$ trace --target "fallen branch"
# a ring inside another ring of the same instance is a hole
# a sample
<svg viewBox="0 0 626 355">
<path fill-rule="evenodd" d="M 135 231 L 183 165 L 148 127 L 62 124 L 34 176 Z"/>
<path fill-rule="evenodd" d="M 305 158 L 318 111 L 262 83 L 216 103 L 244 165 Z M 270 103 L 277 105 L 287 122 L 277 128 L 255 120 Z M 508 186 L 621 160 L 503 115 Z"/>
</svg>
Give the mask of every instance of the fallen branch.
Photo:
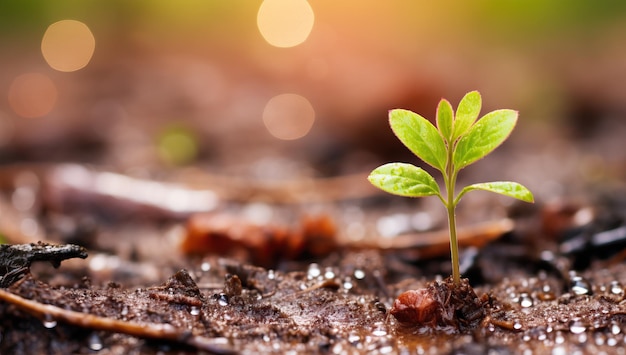
<svg viewBox="0 0 626 355">
<path fill-rule="evenodd" d="M 64 309 L 48 304 L 44 304 L 31 300 L 26 299 L 2 289 L 0 289 L 0 300 L 12 304 L 20 309 L 40 318 L 64 322 L 64 323 L 94 330 L 98 330 L 125 334 L 141 338 L 172 341 L 217 354 L 230 354 L 237 353 L 232 349 L 228 348 L 225 344 L 220 344 L 218 338 L 209 338 L 192 334 L 188 331 L 181 331 L 168 324 L 140 323 L 128 322 Z"/>
</svg>

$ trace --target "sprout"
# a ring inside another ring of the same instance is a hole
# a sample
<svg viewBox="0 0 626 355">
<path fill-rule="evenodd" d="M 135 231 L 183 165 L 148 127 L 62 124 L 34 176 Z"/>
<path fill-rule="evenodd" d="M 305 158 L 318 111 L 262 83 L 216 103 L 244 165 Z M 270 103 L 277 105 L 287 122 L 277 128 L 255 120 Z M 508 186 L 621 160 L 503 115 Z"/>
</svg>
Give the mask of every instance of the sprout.
<svg viewBox="0 0 626 355">
<path fill-rule="evenodd" d="M 445 194 L 443 194 L 434 178 L 424 170 L 409 163 L 388 163 L 373 170 L 367 178 L 373 185 L 391 194 L 410 197 L 438 196 L 447 210 L 449 226 L 453 279 L 456 286 L 460 283 L 458 247 L 456 232 L 455 209 L 462 196 L 473 190 L 485 190 L 516 198 L 526 202 L 534 202 L 533 195 L 527 188 L 516 182 L 500 181 L 474 184 L 464 187 L 455 197 L 455 188 L 458 172 L 463 168 L 486 156 L 506 140 L 515 126 L 518 115 L 517 111 L 505 109 L 493 111 L 478 119 L 481 106 L 481 96 L 476 90 L 465 95 L 460 102 L 455 114 L 451 105 L 447 100 L 443 99 L 439 103 L 436 116 L 436 127 L 426 119 L 412 111 L 397 109 L 389 111 L 389 120 L 392 130 L 404 145 L 423 161 L 441 172 L 445 186 Z"/>
</svg>

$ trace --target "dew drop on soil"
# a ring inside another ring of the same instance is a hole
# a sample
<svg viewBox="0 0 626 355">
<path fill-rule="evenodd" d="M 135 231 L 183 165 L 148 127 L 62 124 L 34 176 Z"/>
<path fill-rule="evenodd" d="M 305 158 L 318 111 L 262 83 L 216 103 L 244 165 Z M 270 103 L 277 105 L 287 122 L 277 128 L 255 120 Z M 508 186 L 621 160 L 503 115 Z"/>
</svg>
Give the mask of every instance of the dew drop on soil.
<svg viewBox="0 0 626 355">
<path fill-rule="evenodd" d="M 361 280 L 365 278 L 365 273 L 364 271 L 360 269 L 356 269 L 354 272 L 354 276 L 357 280 Z"/>
<path fill-rule="evenodd" d="M 576 334 L 580 334 L 585 332 L 586 330 L 586 325 L 582 322 L 579 320 L 572 320 L 569 327 L 571 333 Z"/>
<path fill-rule="evenodd" d="M 594 341 L 596 345 L 601 346 L 605 344 L 607 339 L 606 335 L 602 332 L 596 332 L 594 335 Z"/>
<path fill-rule="evenodd" d="M 545 301 L 555 300 L 556 296 L 552 289 L 551 285 L 546 283 L 541 287 L 541 291 L 538 292 L 537 296 L 540 300 Z"/>
<path fill-rule="evenodd" d="M 331 353 L 334 354 L 343 354 L 345 353 L 345 349 L 344 349 L 342 344 L 340 343 L 336 343 L 331 349 Z"/>
<path fill-rule="evenodd" d="M 557 331 L 554 341 L 555 341 L 555 344 L 563 344 L 565 342 L 565 338 L 563 332 L 561 331 Z"/>
<path fill-rule="evenodd" d="M 88 341 L 88 346 L 90 350 L 95 351 L 99 351 L 103 349 L 103 343 L 100 337 L 95 333 L 93 333 L 89 336 Z"/>
<path fill-rule="evenodd" d="M 533 301 L 531 297 L 526 293 L 522 293 L 519 298 L 519 304 L 524 308 L 528 308 L 532 306 L 533 306 Z"/>
<path fill-rule="evenodd" d="M 379 349 L 379 353 L 382 354 L 389 354 L 393 352 L 393 347 L 389 345 L 385 346 L 384 346 Z"/>
<path fill-rule="evenodd" d="M 275 274 L 274 270 L 270 270 L 272 269 L 268 270 L 267 275 L 268 279 L 273 280 L 275 279 Z"/>
<path fill-rule="evenodd" d="M 570 281 L 570 285 L 572 292 L 573 292 L 577 295 L 590 295 L 591 293 L 591 287 L 589 282 L 582 277 L 578 275 L 575 275 L 571 277 Z"/>
<path fill-rule="evenodd" d="M 611 282 L 610 287 L 610 293 L 614 295 L 618 295 L 620 296 L 624 295 L 624 290 L 622 286 L 619 282 L 615 280 Z"/>
<path fill-rule="evenodd" d="M 121 311 L 121 315 L 124 316 L 126 316 L 128 314 L 129 310 L 127 306 L 124 306 Z"/>
<path fill-rule="evenodd" d="M 190 310 L 190 314 L 195 316 L 200 314 L 200 308 L 196 306 L 191 306 Z"/>
<path fill-rule="evenodd" d="M 521 330 L 522 329 L 522 325 L 519 321 L 515 321 L 513 325 L 513 329 L 517 330 Z"/>
<path fill-rule="evenodd" d="M 222 293 L 220 294 L 219 294 L 217 299 L 220 306 L 226 306 L 229 304 L 228 297 L 226 294 Z"/>
<path fill-rule="evenodd" d="M 353 288 L 353 286 L 352 282 L 350 278 L 346 278 L 344 281 L 343 285 L 344 289 L 349 290 Z"/>
<path fill-rule="evenodd" d="M 375 336 L 380 336 L 378 337 L 386 336 L 387 334 L 387 332 L 383 329 L 376 329 L 371 333 Z"/>
<path fill-rule="evenodd" d="M 313 263 L 309 265 L 307 274 L 307 278 L 310 280 L 316 278 L 321 275 L 321 271 L 319 268 L 318 264 L 314 263 Z"/>
<path fill-rule="evenodd" d="M 547 333 L 542 332 L 538 334 L 537 339 L 537 340 L 542 341 L 548 340 L 547 339 Z"/>
<path fill-rule="evenodd" d="M 621 333 L 621 329 L 619 325 L 620 324 L 614 323 L 613 322 L 610 328 L 611 332 L 613 335 L 617 335 Z"/>
<path fill-rule="evenodd" d="M 201 269 L 203 272 L 207 272 L 211 270 L 211 264 L 208 262 L 203 262 L 201 265 Z"/>
<path fill-rule="evenodd" d="M 382 337 L 387 335 L 387 331 L 386 330 L 380 322 L 376 322 L 375 325 L 375 327 L 372 332 L 372 335 L 379 337 Z"/>
<path fill-rule="evenodd" d="M 326 268 L 325 270 L 324 277 L 329 280 L 335 278 L 335 274 L 333 270 L 330 268 Z"/>
<path fill-rule="evenodd" d="M 46 315 L 42 323 L 45 328 L 50 329 L 56 327 L 57 323 L 58 322 L 49 315 Z"/>
<path fill-rule="evenodd" d="M 353 345 L 356 345 L 360 342 L 361 338 L 358 334 L 354 333 L 350 333 L 348 337 L 348 341 Z"/>
</svg>

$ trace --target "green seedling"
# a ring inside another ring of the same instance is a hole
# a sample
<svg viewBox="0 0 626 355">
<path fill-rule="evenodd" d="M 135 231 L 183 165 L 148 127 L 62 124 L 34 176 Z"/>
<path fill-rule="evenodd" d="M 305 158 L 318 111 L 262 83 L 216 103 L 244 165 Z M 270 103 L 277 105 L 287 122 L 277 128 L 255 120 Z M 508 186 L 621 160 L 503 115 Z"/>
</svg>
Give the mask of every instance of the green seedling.
<svg viewBox="0 0 626 355">
<path fill-rule="evenodd" d="M 400 141 L 419 158 L 442 173 L 446 194 L 442 194 L 438 184 L 432 176 L 423 169 L 407 163 L 388 163 L 373 170 L 368 179 L 373 185 L 391 194 L 410 197 L 438 196 L 447 210 L 449 226 L 453 281 L 457 286 L 460 280 L 458 246 L 456 231 L 455 209 L 461 198 L 468 192 L 474 190 L 485 190 L 508 196 L 528 202 L 534 202 L 534 197 L 527 188 L 516 182 L 500 181 L 474 184 L 464 187 L 455 197 L 455 185 L 459 171 L 487 155 L 504 142 L 512 131 L 516 123 L 518 115 L 517 111 L 505 109 L 493 111 L 478 119 L 482 102 L 479 92 L 474 91 L 465 95 L 460 102 L 455 114 L 451 105 L 447 100 L 443 99 L 439 103 L 436 115 L 436 127 L 426 119 L 411 111 L 399 109 L 389 111 L 389 120 L 391 128 Z"/>
</svg>

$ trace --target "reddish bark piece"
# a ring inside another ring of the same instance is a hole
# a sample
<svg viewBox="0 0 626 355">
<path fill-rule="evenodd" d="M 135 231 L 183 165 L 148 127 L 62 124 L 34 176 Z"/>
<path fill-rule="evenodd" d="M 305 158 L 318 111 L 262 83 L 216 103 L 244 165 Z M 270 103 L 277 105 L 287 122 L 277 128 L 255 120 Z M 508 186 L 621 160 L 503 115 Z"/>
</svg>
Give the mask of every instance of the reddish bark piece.
<svg viewBox="0 0 626 355">
<path fill-rule="evenodd" d="M 281 225 L 271 224 L 260 225 L 248 221 L 231 214 L 195 214 L 188 220 L 186 228 L 186 235 L 181 244 L 182 251 L 188 254 L 205 254 L 226 255 L 251 262 L 264 267 L 274 267 L 278 260 L 294 260 L 312 256 L 317 257 L 324 256 L 338 248 L 338 242 L 336 238 L 336 228 L 331 218 L 325 215 L 314 217 L 305 217 L 299 227 L 291 229 Z"/>
<path fill-rule="evenodd" d="M 404 292 L 395 300 L 390 312 L 403 327 L 423 327 L 434 329 L 462 331 L 476 327 L 485 316 L 485 300 L 477 297 L 467 279 L 462 279 L 459 285 L 455 285 L 451 277 L 443 281 L 437 281 L 429 283 L 426 288 Z"/>
</svg>

